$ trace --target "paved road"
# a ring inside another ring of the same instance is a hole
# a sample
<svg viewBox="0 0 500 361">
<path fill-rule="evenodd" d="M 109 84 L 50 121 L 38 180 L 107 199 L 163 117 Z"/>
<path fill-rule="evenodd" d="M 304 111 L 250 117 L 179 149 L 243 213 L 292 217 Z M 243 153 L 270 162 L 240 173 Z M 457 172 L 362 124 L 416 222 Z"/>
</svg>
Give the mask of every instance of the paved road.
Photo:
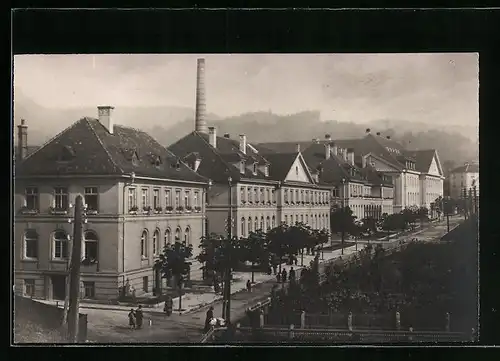
<svg viewBox="0 0 500 361">
<path fill-rule="evenodd" d="M 130 343 L 145 342 L 156 343 L 160 342 L 171 343 L 185 342 L 196 343 L 202 336 L 207 306 L 189 314 L 166 316 L 162 314 L 144 312 L 144 327 L 140 330 L 132 330 L 127 327 L 128 323 L 127 313 L 123 311 L 116 311 L 96 309 L 84 309 L 88 316 L 89 327 L 88 336 L 89 340 L 96 342 L 117 343 Z M 268 297 L 276 281 L 269 281 L 254 286 L 252 293 L 244 291 L 233 294 L 231 300 L 231 315 L 233 322 L 243 317 L 247 308 Z M 441 236 L 446 233 L 446 222 L 442 222 L 419 232 L 414 236 L 423 241 L 430 241 Z M 222 301 L 214 302 L 214 314 L 219 317 L 222 313 Z M 455 218 L 450 220 L 450 229 L 457 225 L 461 219 Z M 148 324 L 151 319 L 151 325 Z M 404 236 L 407 238 L 412 236 Z M 395 240 L 403 239 L 403 237 Z"/>
</svg>

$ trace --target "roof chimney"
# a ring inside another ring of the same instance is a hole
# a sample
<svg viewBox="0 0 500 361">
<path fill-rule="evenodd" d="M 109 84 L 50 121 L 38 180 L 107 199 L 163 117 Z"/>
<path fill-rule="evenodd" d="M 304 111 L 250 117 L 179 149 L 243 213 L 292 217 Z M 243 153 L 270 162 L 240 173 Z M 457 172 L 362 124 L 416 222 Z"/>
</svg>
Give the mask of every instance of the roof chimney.
<svg viewBox="0 0 500 361">
<path fill-rule="evenodd" d="M 217 143 L 216 128 L 214 127 L 208 127 L 209 143 L 212 147 L 216 148 Z"/>
<path fill-rule="evenodd" d="M 348 148 L 347 151 L 347 160 L 350 165 L 354 165 L 354 149 L 352 148 Z"/>
<path fill-rule="evenodd" d="M 230 134 L 228 133 L 224 133 L 224 138 L 229 139 L 230 138 Z"/>
<path fill-rule="evenodd" d="M 325 140 L 329 141 L 331 139 L 331 135 L 329 134 L 325 134 Z"/>
<path fill-rule="evenodd" d="M 98 106 L 98 114 L 99 122 L 107 129 L 110 134 L 114 134 L 114 126 L 113 113 L 114 107 L 110 106 Z"/>
<path fill-rule="evenodd" d="M 197 60 L 197 72 L 196 95 L 195 123 L 195 130 L 202 133 L 207 133 L 206 114 L 206 109 L 205 86 L 205 59 L 201 58 Z"/>
<path fill-rule="evenodd" d="M 386 137 L 387 139 L 391 139 L 391 138 L 388 134 Z"/>
<path fill-rule="evenodd" d="M 382 134 L 379 132 L 377 132 L 376 135 L 379 136 Z"/>
<path fill-rule="evenodd" d="M 371 129 L 370 128 L 366 128 L 366 131 L 365 131 L 368 135 L 371 131 Z"/>
<path fill-rule="evenodd" d="M 240 141 L 239 145 L 240 151 L 244 154 L 246 154 L 246 145 L 247 147 L 246 135 L 242 134 L 239 135 Z"/>
<path fill-rule="evenodd" d="M 317 138 L 313 138 L 312 141 L 312 143 L 317 144 L 319 144 L 319 139 Z"/>
<path fill-rule="evenodd" d="M 22 161 L 27 155 L 28 146 L 27 145 L 27 132 L 28 128 L 24 119 L 21 119 L 21 123 L 18 127 L 18 134 L 17 155 L 17 160 Z"/>
<path fill-rule="evenodd" d="M 336 157 L 338 154 L 338 146 L 334 143 L 332 143 L 331 148 L 332 152 Z"/>
<path fill-rule="evenodd" d="M 296 151 L 299 152 L 300 152 L 300 144 L 297 143 L 296 146 Z"/>
<path fill-rule="evenodd" d="M 325 147 L 325 159 L 328 160 L 330 158 L 331 154 L 331 144 L 330 142 L 326 142 Z"/>
</svg>

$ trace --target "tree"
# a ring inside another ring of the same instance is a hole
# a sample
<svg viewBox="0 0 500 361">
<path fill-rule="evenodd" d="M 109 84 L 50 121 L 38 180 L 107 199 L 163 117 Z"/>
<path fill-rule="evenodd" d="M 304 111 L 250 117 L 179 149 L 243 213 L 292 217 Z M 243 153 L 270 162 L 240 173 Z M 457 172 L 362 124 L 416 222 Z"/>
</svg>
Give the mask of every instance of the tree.
<svg viewBox="0 0 500 361">
<path fill-rule="evenodd" d="M 268 231 L 266 235 L 267 239 L 269 253 L 274 257 L 273 264 L 277 262 L 279 266 L 279 272 L 281 272 L 281 264 L 283 256 L 288 252 L 289 248 L 289 238 L 288 240 L 289 233 L 288 231 L 289 227 L 287 224 L 283 223 L 278 226 Z"/>
<path fill-rule="evenodd" d="M 347 207 L 342 208 L 338 208 L 331 213 L 330 221 L 331 225 L 331 231 L 337 233 L 341 233 L 342 239 L 342 246 L 343 248 L 344 237 L 346 233 L 349 234 L 355 230 L 354 223 L 356 218 L 353 214 L 353 212 L 348 205 Z"/>
<path fill-rule="evenodd" d="M 371 217 L 368 217 L 363 219 L 363 230 L 371 234 L 375 234 L 377 231 L 377 221 L 375 218 Z"/>
<path fill-rule="evenodd" d="M 382 227 L 383 230 L 388 232 L 389 236 L 389 232 L 405 228 L 405 223 L 403 217 L 401 213 L 395 213 L 390 215 L 389 215 L 383 220 Z"/>
<path fill-rule="evenodd" d="M 425 207 L 421 207 L 418 209 L 417 216 L 419 220 L 420 220 L 421 224 L 429 219 L 429 210 Z"/>
<path fill-rule="evenodd" d="M 266 234 L 260 230 L 250 233 L 249 237 L 243 240 L 242 246 L 245 252 L 244 259 L 251 262 L 251 268 L 252 278 L 251 282 L 254 283 L 254 269 L 255 265 L 269 267 L 269 254 L 268 245 L 267 241 Z"/>
<path fill-rule="evenodd" d="M 179 295 L 179 311 L 182 311 L 182 286 L 187 275 L 189 274 L 191 262 L 187 261 L 188 259 L 192 257 L 192 246 L 180 242 L 177 238 L 174 245 L 167 245 L 165 246 L 162 254 L 160 254 L 159 258 L 155 263 L 155 267 L 159 268 L 163 278 L 169 279 L 174 278 L 175 284 L 178 289 Z"/>
<path fill-rule="evenodd" d="M 415 206 L 405 208 L 402 212 L 402 215 L 405 226 L 401 230 L 405 230 L 408 224 L 413 230 L 415 222 L 418 218 L 418 213 L 419 209 Z"/>
</svg>

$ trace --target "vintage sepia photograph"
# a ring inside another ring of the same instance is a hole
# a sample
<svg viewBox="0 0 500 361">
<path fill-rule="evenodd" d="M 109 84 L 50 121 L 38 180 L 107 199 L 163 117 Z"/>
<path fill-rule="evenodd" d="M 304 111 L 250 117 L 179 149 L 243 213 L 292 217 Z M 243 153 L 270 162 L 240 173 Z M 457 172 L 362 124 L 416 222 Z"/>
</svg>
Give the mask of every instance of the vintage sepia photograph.
<svg viewBox="0 0 500 361">
<path fill-rule="evenodd" d="M 13 62 L 13 165 L 14 175 L 13 304 L 14 344 L 276 344 L 365 345 L 370 344 L 473 343 L 479 340 L 479 53 L 351 53 L 283 54 L 99 54 L 15 55 Z"/>
</svg>

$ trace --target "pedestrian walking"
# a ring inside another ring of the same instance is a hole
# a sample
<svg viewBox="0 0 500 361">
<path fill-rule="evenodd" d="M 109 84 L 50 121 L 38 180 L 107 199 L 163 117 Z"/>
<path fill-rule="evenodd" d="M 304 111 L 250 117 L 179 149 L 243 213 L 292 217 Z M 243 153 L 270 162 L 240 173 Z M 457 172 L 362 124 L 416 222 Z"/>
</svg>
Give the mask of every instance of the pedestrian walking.
<svg viewBox="0 0 500 361">
<path fill-rule="evenodd" d="M 293 267 L 292 266 L 289 272 L 289 276 L 290 282 L 294 282 L 296 277 L 295 271 Z"/>
<path fill-rule="evenodd" d="M 284 268 L 282 272 L 281 278 L 283 283 L 285 283 L 287 280 L 287 272 L 285 268 Z"/>
<path fill-rule="evenodd" d="M 129 321 L 129 325 L 131 329 L 135 329 L 136 327 L 135 316 L 134 309 L 131 309 L 128 315 Z"/>
<path fill-rule="evenodd" d="M 246 287 L 248 292 L 251 292 L 252 284 L 251 286 L 251 281 L 249 280 L 247 280 Z"/>
<path fill-rule="evenodd" d="M 276 275 L 277 273 L 277 269 L 278 267 L 276 263 L 275 262 L 272 266 L 273 270 L 273 274 Z"/>
<path fill-rule="evenodd" d="M 297 266 L 298 262 L 298 260 L 297 255 L 296 257 L 294 254 L 293 259 L 295 266 Z"/>
<path fill-rule="evenodd" d="M 214 313 L 213 312 L 214 308 L 215 307 L 211 306 L 210 307 L 206 314 L 206 317 L 204 331 L 205 333 L 209 331 L 211 326 L 210 323 L 214 317 Z"/>
<path fill-rule="evenodd" d="M 142 307 L 140 304 L 135 312 L 136 324 L 136 325 L 138 329 L 142 328 L 143 318 L 143 314 Z"/>
<path fill-rule="evenodd" d="M 278 283 L 282 282 L 281 281 L 281 275 L 278 271 L 278 273 L 276 273 L 276 278 Z"/>
</svg>

